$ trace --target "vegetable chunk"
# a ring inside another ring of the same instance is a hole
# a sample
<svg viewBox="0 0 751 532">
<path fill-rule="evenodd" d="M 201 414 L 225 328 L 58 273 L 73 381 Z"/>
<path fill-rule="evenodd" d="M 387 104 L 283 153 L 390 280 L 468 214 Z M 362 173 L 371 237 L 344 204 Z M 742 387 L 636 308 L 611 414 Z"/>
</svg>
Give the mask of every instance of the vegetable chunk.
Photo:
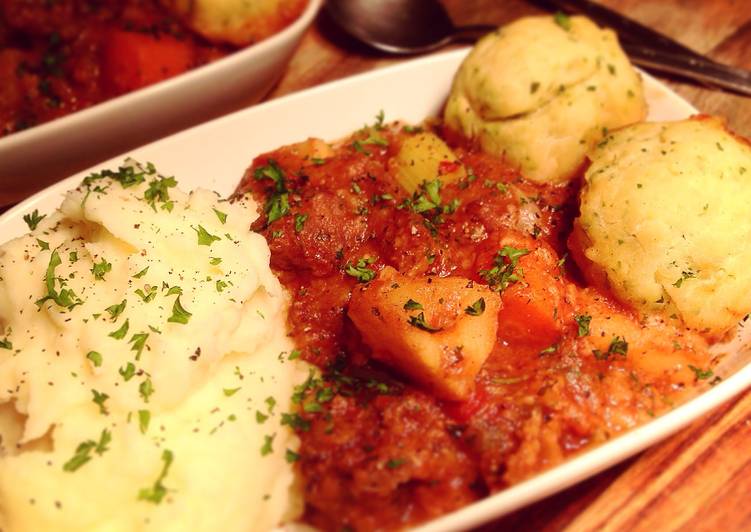
<svg viewBox="0 0 751 532">
<path fill-rule="evenodd" d="M 397 173 L 399 184 L 410 193 L 414 193 L 421 183 L 439 178 L 445 185 L 466 178 L 466 170 L 448 145 L 435 134 L 428 132 L 421 132 L 404 140 L 395 159 L 398 169 Z"/>
<path fill-rule="evenodd" d="M 371 349 L 373 357 L 401 371 L 443 399 L 464 400 L 473 392 L 475 377 L 490 353 L 495 342 L 501 305 L 500 297 L 486 287 L 461 277 L 439 278 L 411 278 L 400 274 L 392 268 L 386 267 L 377 280 L 362 288 L 353 292 L 348 314 Z"/>
</svg>

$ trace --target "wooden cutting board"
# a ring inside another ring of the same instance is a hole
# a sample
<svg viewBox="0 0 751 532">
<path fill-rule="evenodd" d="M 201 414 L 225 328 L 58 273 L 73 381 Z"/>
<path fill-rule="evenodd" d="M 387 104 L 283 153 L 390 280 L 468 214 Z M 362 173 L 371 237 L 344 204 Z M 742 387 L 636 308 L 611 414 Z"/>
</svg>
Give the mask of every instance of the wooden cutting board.
<svg viewBox="0 0 751 532">
<path fill-rule="evenodd" d="M 489 525 L 482 530 L 542 531 L 565 530 L 577 531 L 622 530 L 650 532 L 680 530 L 751 530 L 751 397 L 747 392 L 661 444 L 572 488 Z M 747 0 L 605 0 L 605 4 L 717 60 L 751 69 L 751 2 Z M 333 29 L 323 16 L 308 32 L 283 78 L 269 97 L 273 98 L 315 85 L 392 64 L 403 60 L 374 53 L 351 41 Z M 751 138 L 751 98 L 700 88 L 680 81 L 659 77 L 703 112 L 726 117 L 731 128 Z M 497 0 L 443 0 L 456 24 L 491 23 L 501 24 L 523 15 L 542 12 L 526 2 Z"/>
</svg>

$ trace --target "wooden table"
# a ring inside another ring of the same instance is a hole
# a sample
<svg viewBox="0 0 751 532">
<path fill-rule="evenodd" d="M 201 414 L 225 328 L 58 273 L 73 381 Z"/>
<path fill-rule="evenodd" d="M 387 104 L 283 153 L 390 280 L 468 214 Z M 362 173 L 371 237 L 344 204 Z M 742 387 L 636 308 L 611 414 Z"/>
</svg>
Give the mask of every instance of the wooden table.
<svg viewBox="0 0 751 532">
<path fill-rule="evenodd" d="M 577 531 L 600 530 L 658 531 L 671 530 L 751 530 L 751 399 L 749 392 L 720 408 L 663 443 L 570 489 L 489 525 L 486 530 L 545 531 L 568 529 Z M 602 2 L 712 57 L 734 65 L 751 68 L 751 3 L 747 0 L 609 0 Z M 378 68 L 404 60 L 372 53 L 333 30 L 324 17 L 320 17 L 305 37 L 286 73 L 270 97 L 276 97 L 318 84 Z M 751 137 L 751 99 L 704 89 L 678 81 L 661 78 L 703 112 L 725 116 L 734 131 Z M 443 0 L 456 24 L 503 23 L 540 10 L 518 0 Z"/>
</svg>

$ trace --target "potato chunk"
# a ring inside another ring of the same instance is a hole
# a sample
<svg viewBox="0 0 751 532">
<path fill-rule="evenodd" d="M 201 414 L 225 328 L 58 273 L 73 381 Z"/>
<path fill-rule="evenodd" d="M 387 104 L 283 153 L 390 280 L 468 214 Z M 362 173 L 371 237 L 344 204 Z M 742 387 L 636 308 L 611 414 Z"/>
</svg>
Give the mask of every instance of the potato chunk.
<svg viewBox="0 0 751 532">
<path fill-rule="evenodd" d="M 394 161 L 398 169 L 397 173 L 399 184 L 410 193 L 415 192 L 421 183 L 440 178 L 443 184 L 447 184 L 466 178 L 466 170 L 448 145 L 435 134 L 428 132 L 422 132 L 409 137 L 404 140 Z"/>
<path fill-rule="evenodd" d="M 496 340 L 498 315 L 501 305 L 500 297 L 488 288 L 461 277 L 439 278 L 411 278 L 402 275 L 388 266 L 380 274 L 377 280 L 353 292 L 348 314 L 361 333 L 365 342 L 372 350 L 372 357 L 399 370 L 443 399 L 454 400 L 466 400 L 474 389 L 474 379 L 490 353 Z"/>
</svg>

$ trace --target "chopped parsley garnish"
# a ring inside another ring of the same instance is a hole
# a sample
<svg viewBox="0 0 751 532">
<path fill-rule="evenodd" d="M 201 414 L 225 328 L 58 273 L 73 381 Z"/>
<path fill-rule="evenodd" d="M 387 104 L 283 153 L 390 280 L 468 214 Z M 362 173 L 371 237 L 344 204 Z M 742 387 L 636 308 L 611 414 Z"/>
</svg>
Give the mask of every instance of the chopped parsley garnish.
<svg viewBox="0 0 751 532">
<path fill-rule="evenodd" d="M 144 198 L 154 211 L 156 211 L 156 202 L 158 201 L 162 203 L 162 208 L 170 212 L 173 207 L 173 203 L 170 199 L 169 194 L 169 188 L 175 187 L 177 183 L 174 177 L 164 177 L 160 176 L 150 182 L 148 187 L 144 194 Z"/>
<path fill-rule="evenodd" d="M 150 423 L 151 415 L 150 410 L 138 410 L 139 424 L 140 433 L 145 434 L 147 431 Z"/>
<path fill-rule="evenodd" d="M 697 380 L 703 380 L 708 379 L 714 376 L 713 370 L 709 369 L 704 370 L 695 366 L 689 364 L 688 366 L 694 373 Z"/>
<path fill-rule="evenodd" d="M 157 293 L 157 286 L 150 286 L 146 285 L 145 290 L 141 289 L 136 289 L 135 292 L 142 300 L 143 302 L 147 303 L 151 301 L 156 297 Z"/>
<path fill-rule="evenodd" d="M 12 348 L 12 342 L 8 340 L 8 338 L 7 337 L 0 341 L 0 348 L 11 350 Z"/>
<path fill-rule="evenodd" d="M 505 245 L 496 255 L 494 259 L 494 267 L 488 270 L 482 270 L 478 273 L 487 281 L 490 288 L 497 291 L 504 291 L 509 285 L 522 279 L 523 273 L 522 269 L 518 267 L 518 261 L 522 257 L 530 252 L 526 249 L 515 248 L 511 246 Z"/>
<path fill-rule="evenodd" d="M 128 343 L 132 343 L 131 351 L 137 351 L 136 360 L 140 360 L 141 354 L 145 346 L 145 344 L 150 334 L 142 332 L 133 335 Z"/>
<path fill-rule="evenodd" d="M 281 425 L 288 426 L 292 429 L 296 431 L 302 431 L 304 432 L 310 430 L 310 422 L 302 417 L 296 413 L 282 413 L 281 418 Z"/>
<path fill-rule="evenodd" d="M 120 328 L 110 333 L 109 336 L 118 340 L 123 339 L 126 335 L 128 331 L 129 327 L 129 320 L 127 319 Z"/>
<path fill-rule="evenodd" d="M 180 286 L 174 285 L 176 286 L 169 287 L 169 288 L 165 296 L 166 297 L 172 295 L 182 295 L 183 292 Z M 165 282 L 162 288 L 163 289 L 167 286 Z"/>
<path fill-rule="evenodd" d="M 126 366 L 119 368 L 118 372 L 123 378 L 126 382 L 130 380 L 135 374 L 136 370 L 135 366 L 132 362 L 128 362 Z"/>
<path fill-rule="evenodd" d="M 36 241 L 41 250 L 50 250 L 49 243 L 47 242 L 37 238 Z"/>
<path fill-rule="evenodd" d="M 295 233 L 300 233 L 304 227 L 305 222 L 308 218 L 308 214 L 296 214 L 294 218 L 294 227 Z"/>
<path fill-rule="evenodd" d="M 481 297 L 470 306 L 465 309 L 465 313 L 471 316 L 479 316 L 483 314 L 486 308 L 486 304 L 484 298 Z"/>
<path fill-rule="evenodd" d="M 588 336 L 590 333 L 590 324 L 593 316 L 587 315 L 578 315 L 574 319 L 578 326 L 578 330 L 577 335 L 579 337 Z"/>
<path fill-rule="evenodd" d="M 111 440 L 111 433 L 105 428 L 101 434 L 98 442 L 91 440 L 86 440 L 77 446 L 74 456 L 63 465 L 63 470 L 67 472 L 74 472 L 91 460 L 91 453 L 92 451 L 101 456 L 104 452 L 108 450 L 107 445 Z"/>
<path fill-rule="evenodd" d="M 258 424 L 262 424 L 270 417 L 267 415 L 262 413 L 261 411 L 257 410 L 256 413 L 256 420 Z"/>
<path fill-rule="evenodd" d="M 414 327 L 429 332 L 436 332 L 442 329 L 431 327 L 426 321 L 424 314 L 424 312 L 420 312 L 417 316 L 412 316 L 408 319 L 408 323 Z"/>
<path fill-rule="evenodd" d="M 234 395 L 236 393 L 241 389 L 241 387 L 237 387 L 237 388 L 228 389 L 228 388 L 223 389 L 223 392 L 225 396 L 230 397 Z"/>
<path fill-rule="evenodd" d="M 103 359 L 101 354 L 99 352 L 95 351 L 91 351 L 87 353 L 86 358 L 92 362 L 95 367 L 100 367 L 102 364 Z"/>
<path fill-rule="evenodd" d="M 377 130 L 382 130 L 384 126 L 385 112 L 381 109 L 376 115 L 376 121 L 372 127 Z"/>
<path fill-rule="evenodd" d="M 45 276 L 45 282 L 48 294 L 34 303 L 41 308 L 42 304 L 48 300 L 53 300 L 56 304 L 69 310 L 82 302 L 71 289 L 64 288 L 65 281 L 55 276 L 55 268 L 61 264 L 61 260 L 57 250 L 53 250 L 50 257 L 50 261 L 47 268 Z M 61 285 L 59 293 L 55 288 L 56 281 Z"/>
<path fill-rule="evenodd" d="M 560 27 L 566 31 L 571 31 L 571 20 L 569 16 L 559 11 L 559 12 L 555 13 L 554 18 L 554 22 Z"/>
<path fill-rule="evenodd" d="M 168 321 L 169 322 L 184 324 L 187 324 L 192 314 L 181 305 L 180 298 L 179 294 L 173 305 L 172 314 Z"/>
<path fill-rule="evenodd" d="M 365 283 L 372 281 L 376 276 L 376 272 L 367 266 L 376 262 L 376 258 L 366 256 L 356 261 L 358 262 L 354 265 L 349 262 L 347 262 L 345 269 L 346 274 L 350 275 L 360 282 Z"/>
<path fill-rule="evenodd" d="M 406 463 L 406 459 L 402 458 L 396 458 L 394 459 L 389 459 L 386 463 L 386 468 L 391 469 L 396 469 L 400 467 L 405 463 Z"/>
<path fill-rule="evenodd" d="M 217 280 L 216 283 L 216 291 L 221 293 L 228 285 L 225 281 L 221 280 Z"/>
<path fill-rule="evenodd" d="M 147 267 L 137 273 L 133 275 L 133 278 L 138 279 L 139 279 L 145 275 L 148 271 L 149 270 L 149 266 L 147 266 Z"/>
<path fill-rule="evenodd" d="M 108 415 L 108 411 L 105 405 L 106 400 L 109 398 L 109 394 L 99 392 L 92 388 L 93 398 L 93 402 L 98 405 L 100 414 Z"/>
<path fill-rule="evenodd" d="M 409 311 L 414 310 L 424 310 L 422 304 L 410 298 L 404 305 L 403 307 L 404 309 Z"/>
<path fill-rule="evenodd" d="M 256 180 L 262 180 L 266 179 L 271 181 L 273 185 L 269 191 L 270 193 L 264 206 L 264 211 L 268 217 L 267 226 L 289 213 L 289 193 L 287 189 L 284 173 L 274 160 L 269 159 L 267 165 L 256 168 L 253 175 Z"/>
<path fill-rule="evenodd" d="M 696 273 L 690 270 L 686 270 L 688 271 L 682 271 L 681 276 L 680 278 L 676 280 L 673 284 L 676 288 L 680 288 L 685 280 L 696 277 Z"/>
<path fill-rule="evenodd" d="M 222 224 L 225 224 L 227 219 L 227 214 L 218 210 L 214 207 L 213 210 L 219 220 Z"/>
<path fill-rule="evenodd" d="M 154 392 L 153 384 L 150 378 L 145 379 L 139 386 L 139 395 L 143 398 L 144 402 L 148 403 L 150 397 Z"/>
<path fill-rule="evenodd" d="M 32 213 L 24 215 L 23 219 L 31 231 L 35 230 L 37 226 L 46 215 L 40 215 L 36 208 Z"/>
<path fill-rule="evenodd" d="M 594 349 L 593 353 L 596 359 L 601 360 L 609 360 L 611 356 L 618 355 L 624 357 L 626 357 L 628 350 L 628 344 L 624 337 L 623 339 L 619 336 L 614 337 L 605 353 L 598 349 Z"/>
<path fill-rule="evenodd" d="M 289 463 L 293 463 L 299 461 L 300 457 L 300 455 L 292 450 L 288 448 L 287 447 L 285 454 L 285 458 L 288 464 Z"/>
<path fill-rule="evenodd" d="M 102 258 L 101 262 L 92 264 L 93 266 L 90 271 L 91 271 L 95 279 L 100 280 L 104 280 L 105 274 L 111 271 L 113 265 L 105 260 L 107 259 Z"/>
<path fill-rule="evenodd" d="M 69 253 L 69 262 L 73 263 L 77 262 L 78 258 L 77 252 L 75 251 L 73 251 Z"/>
<path fill-rule="evenodd" d="M 554 353 L 557 351 L 557 344 L 553 344 L 553 345 L 547 347 L 541 350 L 539 353 L 540 356 L 543 356 Z"/>
<path fill-rule="evenodd" d="M 264 443 L 260 450 L 261 456 L 266 456 L 273 452 L 273 442 L 276 435 L 275 433 L 271 435 L 264 435 Z"/>
<path fill-rule="evenodd" d="M 276 404 L 276 401 L 274 397 L 270 396 L 266 398 L 265 402 L 267 406 L 269 414 L 273 414 L 273 410 Z"/>
<path fill-rule="evenodd" d="M 109 313 L 112 320 L 115 320 L 124 310 L 126 308 L 127 300 L 123 299 L 120 304 L 116 304 L 106 308 L 105 311 Z"/>
<path fill-rule="evenodd" d="M 291 351 L 288 357 L 288 360 L 294 360 L 300 358 L 301 354 L 302 354 L 300 350 L 295 349 Z"/>
<path fill-rule="evenodd" d="M 197 229 L 193 228 L 197 233 L 198 245 L 202 245 L 209 246 L 215 241 L 219 241 L 221 238 L 211 234 L 200 224 Z"/>
<path fill-rule="evenodd" d="M 167 476 L 170 467 L 173 462 L 174 456 L 172 451 L 165 449 L 162 454 L 163 467 L 159 476 L 151 488 L 144 488 L 139 491 L 138 499 L 158 504 L 160 503 L 166 495 L 167 490 L 163 483 L 164 478 Z"/>
<path fill-rule="evenodd" d="M 213 265 L 217 265 L 221 263 L 222 261 L 222 259 L 218 257 L 211 257 L 210 260 L 210 264 Z"/>
</svg>

